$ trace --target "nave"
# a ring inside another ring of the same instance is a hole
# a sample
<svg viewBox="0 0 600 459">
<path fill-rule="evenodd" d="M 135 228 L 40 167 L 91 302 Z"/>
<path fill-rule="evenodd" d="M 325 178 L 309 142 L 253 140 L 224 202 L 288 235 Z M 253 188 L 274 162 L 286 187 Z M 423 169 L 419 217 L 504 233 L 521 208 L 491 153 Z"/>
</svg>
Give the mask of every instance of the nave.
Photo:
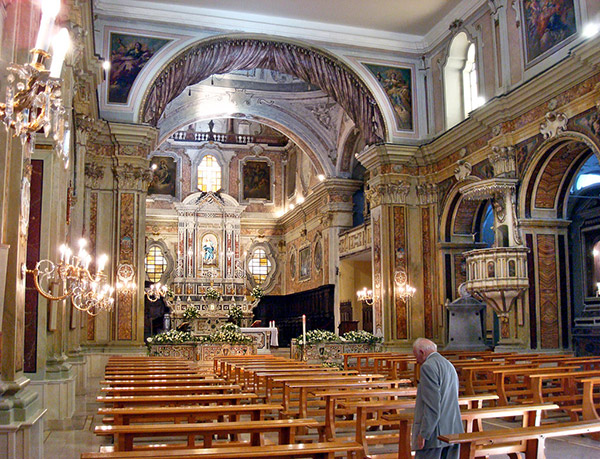
<svg viewBox="0 0 600 459">
<path fill-rule="evenodd" d="M 336 456 L 347 457 L 342 451 L 346 447 L 357 457 L 407 459 L 411 455 L 399 438 L 408 438 L 404 420 L 411 420 L 415 392 L 414 375 L 419 372 L 411 355 L 391 353 L 346 354 L 344 369 L 325 368 L 277 356 L 249 356 L 216 359 L 214 366 L 200 366 L 183 361 L 137 357 L 111 357 L 102 378 L 89 378 L 89 393 L 77 398 L 78 412 L 71 430 L 50 430 L 44 437 L 45 456 L 80 459 L 160 457 L 184 458 L 201 457 L 263 457 L 281 454 L 287 457 L 321 457 L 314 453 L 282 452 L 286 448 L 307 447 L 339 452 Z M 461 412 L 467 432 L 485 432 L 485 440 L 473 443 L 474 458 L 488 453 L 482 450 L 493 437 L 497 454 L 489 455 L 494 459 L 508 457 L 501 451 L 514 452 L 521 448 L 505 441 L 519 431 L 527 431 L 531 439 L 543 434 L 549 436 L 536 455 L 530 450 L 524 457 L 562 458 L 566 455 L 585 459 L 599 457 L 600 442 L 575 433 L 582 425 L 600 432 L 600 423 L 586 420 L 586 398 L 581 399 L 581 380 L 595 381 L 596 410 L 599 396 L 600 359 L 576 358 L 571 355 L 454 352 L 446 355 L 458 369 L 461 385 Z M 533 390 L 539 380 L 545 382 L 538 395 Z M 143 390 L 151 384 L 150 397 Z"/>
</svg>

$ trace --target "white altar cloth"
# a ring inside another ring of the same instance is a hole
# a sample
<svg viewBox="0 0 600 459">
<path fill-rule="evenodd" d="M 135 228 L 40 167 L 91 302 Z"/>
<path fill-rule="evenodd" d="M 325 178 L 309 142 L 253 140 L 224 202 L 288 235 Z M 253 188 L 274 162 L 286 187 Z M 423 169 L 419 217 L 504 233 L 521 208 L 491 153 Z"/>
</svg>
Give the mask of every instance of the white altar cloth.
<svg viewBox="0 0 600 459">
<path fill-rule="evenodd" d="M 278 329 L 275 327 L 243 327 L 239 329 L 243 333 L 253 334 L 260 333 L 265 333 L 269 338 L 269 343 L 270 347 L 278 347 Z"/>
</svg>

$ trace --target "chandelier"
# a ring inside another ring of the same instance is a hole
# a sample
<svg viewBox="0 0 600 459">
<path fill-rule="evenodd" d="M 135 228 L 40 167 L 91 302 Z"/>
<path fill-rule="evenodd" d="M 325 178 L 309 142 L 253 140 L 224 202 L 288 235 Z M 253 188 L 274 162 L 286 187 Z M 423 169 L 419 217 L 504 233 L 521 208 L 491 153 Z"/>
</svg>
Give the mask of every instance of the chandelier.
<svg viewBox="0 0 600 459">
<path fill-rule="evenodd" d="M 6 103 L 0 103 L 0 119 L 8 130 L 13 129 L 13 135 L 20 138 L 23 145 L 27 144 L 31 150 L 31 136 L 41 130 L 47 138 L 51 134 L 56 143 L 56 153 L 63 161 L 65 168 L 69 165 L 70 129 L 68 125 L 66 111 L 62 103 L 60 76 L 64 59 L 70 43 L 68 31 L 63 28 L 54 36 L 54 21 L 60 9 L 60 0 L 42 0 L 42 17 L 35 46 L 30 52 L 31 56 L 30 62 L 23 65 L 14 63 L 8 66 L 8 85 L 6 91 Z M 47 60 L 51 60 L 50 69 L 45 68 Z M 53 54 L 48 53 L 51 42 Z"/>
<path fill-rule="evenodd" d="M 405 267 L 404 253 L 404 249 L 398 249 L 397 254 L 398 262 L 397 264 L 398 266 L 394 274 L 394 281 L 396 288 L 394 293 L 404 301 L 414 296 L 417 289 L 408 284 L 408 280 Z"/>
<path fill-rule="evenodd" d="M 87 242 L 84 238 L 79 240 L 79 251 L 77 255 L 73 255 L 73 251 L 63 243 L 60 248 L 60 261 L 56 263 L 46 259 L 37 262 L 35 268 L 31 270 L 24 267 L 24 272 L 32 274 L 35 288 L 42 296 L 52 301 L 58 301 L 63 300 L 70 296 L 74 307 L 93 316 L 102 311 L 108 311 L 112 309 L 114 302 L 113 296 L 115 289 L 108 282 L 108 278 L 104 272 L 104 268 L 108 260 L 108 256 L 104 254 L 99 257 L 96 263 L 96 271 L 93 276 L 89 269 L 92 257 L 85 249 Z"/>
<path fill-rule="evenodd" d="M 373 292 L 372 290 L 368 290 L 365 286 L 362 290 L 358 290 L 356 293 L 357 298 L 359 302 L 363 302 L 367 304 L 368 305 L 372 305 L 373 303 Z"/>
</svg>

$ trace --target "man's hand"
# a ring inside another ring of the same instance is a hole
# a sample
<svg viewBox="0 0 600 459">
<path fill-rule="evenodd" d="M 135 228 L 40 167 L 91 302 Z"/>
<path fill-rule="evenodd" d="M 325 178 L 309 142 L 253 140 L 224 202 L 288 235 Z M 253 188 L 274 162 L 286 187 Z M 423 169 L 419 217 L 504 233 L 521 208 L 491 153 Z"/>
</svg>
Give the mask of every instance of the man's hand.
<svg viewBox="0 0 600 459">
<path fill-rule="evenodd" d="M 417 449 L 420 450 L 424 448 L 425 444 L 425 439 L 420 435 L 418 435 L 417 440 Z"/>
</svg>

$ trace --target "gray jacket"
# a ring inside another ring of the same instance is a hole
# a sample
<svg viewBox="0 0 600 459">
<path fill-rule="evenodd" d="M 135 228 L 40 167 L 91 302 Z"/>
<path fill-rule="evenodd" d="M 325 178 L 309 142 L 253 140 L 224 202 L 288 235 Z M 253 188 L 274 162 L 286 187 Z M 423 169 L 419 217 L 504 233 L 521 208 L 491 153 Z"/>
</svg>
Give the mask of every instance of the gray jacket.
<svg viewBox="0 0 600 459">
<path fill-rule="evenodd" d="M 438 435 L 443 435 L 464 432 L 458 401 L 459 386 L 457 373 L 452 364 L 438 353 L 431 353 L 420 369 L 420 379 L 417 393 L 412 434 L 413 448 L 415 450 L 419 433 L 425 440 L 425 445 L 423 449 L 438 448 L 449 445 L 437 439 Z"/>
</svg>

